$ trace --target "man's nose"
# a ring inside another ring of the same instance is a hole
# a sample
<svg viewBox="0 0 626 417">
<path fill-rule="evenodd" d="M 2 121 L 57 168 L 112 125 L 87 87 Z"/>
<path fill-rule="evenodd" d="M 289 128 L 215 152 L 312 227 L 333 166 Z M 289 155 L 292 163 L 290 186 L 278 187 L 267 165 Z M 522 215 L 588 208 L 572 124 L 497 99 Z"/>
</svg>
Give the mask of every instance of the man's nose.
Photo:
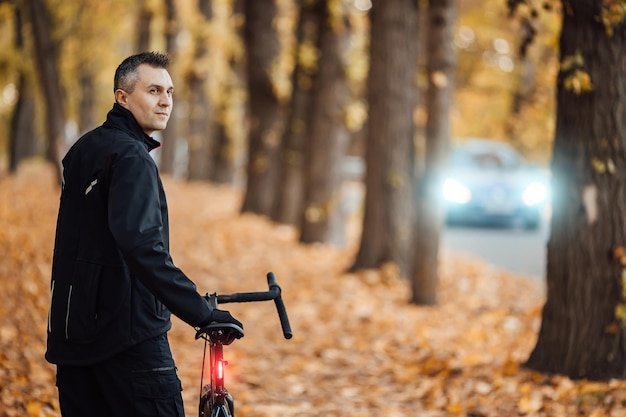
<svg viewBox="0 0 626 417">
<path fill-rule="evenodd" d="M 171 106 L 173 103 L 173 99 L 172 95 L 167 92 L 163 92 L 165 93 L 160 94 L 159 99 L 159 104 L 162 106 Z"/>
</svg>

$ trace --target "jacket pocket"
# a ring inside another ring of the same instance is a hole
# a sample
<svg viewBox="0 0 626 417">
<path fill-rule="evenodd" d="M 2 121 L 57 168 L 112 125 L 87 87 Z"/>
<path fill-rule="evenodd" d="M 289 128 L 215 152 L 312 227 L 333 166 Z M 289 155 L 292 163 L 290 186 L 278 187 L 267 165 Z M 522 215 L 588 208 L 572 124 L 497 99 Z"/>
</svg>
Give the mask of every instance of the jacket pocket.
<svg viewBox="0 0 626 417">
<path fill-rule="evenodd" d="M 149 415 L 157 417 L 184 417 L 184 412 L 182 398 L 181 394 L 182 386 L 174 367 L 167 369 L 156 369 L 145 372 L 134 373 L 132 381 L 135 409 L 138 415 Z"/>
<path fill-rule="evenodd" d="M 97 302 L 98 296 L 98 289 L 102 274 L 103 267 L 101 265 L 84 262 L 76 262 L 72 281 L 62 290 L 66 293 L 63 298 L 66 299 L 65 310 L 64 330 L 66 340 L 78 343 L 86 343 L 92 341 L 97 336 L 98 328 L 97 324 L 98 320 Z M 55 292 L 61 291 L 61 288 L 56 288 Z"/>
</svg>

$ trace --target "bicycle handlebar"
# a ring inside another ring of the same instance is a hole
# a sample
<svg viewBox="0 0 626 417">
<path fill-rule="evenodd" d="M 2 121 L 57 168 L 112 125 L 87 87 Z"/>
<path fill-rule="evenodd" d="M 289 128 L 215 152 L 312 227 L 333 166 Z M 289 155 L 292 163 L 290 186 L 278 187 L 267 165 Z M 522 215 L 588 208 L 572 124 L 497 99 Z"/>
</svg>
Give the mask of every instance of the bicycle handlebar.
<svg viewBox="0 0 626 417">
<path fill-rule="evenodd" d="M 286 310 L 281 294 L 281 287 L 277 284 L 276 275 L 272 272 L 267 273 L 267 280 L 269 288 L 269 291 L 259 292 L 248 292 L 225 295 L 217 295 L 217 300 L 218 304 L 233 303 L 252 302 L 274 300 L 280 320 L 283 333 L 285 339 L 291 339 L 293 335 L 290 325 Z"/>
</svg>

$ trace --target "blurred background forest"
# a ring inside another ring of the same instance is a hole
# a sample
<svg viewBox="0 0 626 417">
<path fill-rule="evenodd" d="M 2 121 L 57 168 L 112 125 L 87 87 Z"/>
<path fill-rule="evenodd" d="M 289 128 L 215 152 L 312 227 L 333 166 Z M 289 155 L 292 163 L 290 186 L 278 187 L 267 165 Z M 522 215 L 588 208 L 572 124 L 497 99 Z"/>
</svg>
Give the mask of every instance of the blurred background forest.
<svg viewBox="0 0 626 417">
<path fill-rule="evenodd" d="M 237 172 L 241 174 L 246 158 L 246 90 L 242 64 L 245 58 L 245 45 L 242 37 L 243 19 L 241 7 L 233 0 L 214 0 L 210 11 L 200 12 L 198 2 L 189 0 L 95 1 L 70 1 L 50 0 L 46 2 L 51 39 L 47 49 L 58 64 L 60 88 L 57 104 L 64 107 L 66 140 L 70 144 L 81 133 L 100 124 L 112 103 L 112 74 L 121 59 L 140 50 L 168 51 L 173 59 L 172 73 L 176 88 L 174 119 L 169 127 L 177 141 L 177 166 L 165 170 L 181 176 L 187 175 L 187 154 L 198 146 L 192 121 L 197 105 L 198 84 L 209 101 L 215 124 L 207 131 L 222 135 Z M 557 68 L 557 38 L 560 20 L 557 12 L 533 15 L 527 10 L 510 17 L 504 0 L 460 0 L 454 31 L 454 44 L 457 61 L 454 84 L 454 104 L 450 114 L 451 135 L 455 137 L 485 137 L 510 141 L 530 159 L 542 164 L 548 163 L 554 128 L 554 87 Z M 0 126 L 0 155 L 6 164 L 13 115 L 20 95 L 26 100 L 29 113 L 24 129 L 35 138 L 30 153 L 45 154 L 46 126 L 43 90 L 36 71 L 31 23 L 21 8 L 14 5 L 28 1 L 0 1 Z M 345 74 L 350 85 L 350 96 L 346 104 L 345 122 L 351 133 L 351 152 L 362 153 L 363 129 L 368 110 L 362 94 L 368 68 L 368 36 L 366 14 L 370 6 L 368 0 L 334 0 L 331 7 L 345 19 Z M 286 106 L 291 92 L 291 78 L 296 60 L 293 47 L 298 8 L 293 0 L 278 0 L 273 25 L 278 35 L 280 54 L 273 64 L 270 75 L 277 96 Z M 524 57 L 519 53 L 529 26 L 537 35 Z M 310 48 L 300 52 L 300 59 L 309 65 L 316 59 L 315 50 Z M 416 124 L 423 126 L 427 116 L 421 103 L 415 113 Z M 424 90 L 427 82 L 422 68 L 417 83 Z M 523 13 L 532 26 L 520 24 Z M 45 4 L 33 1 L 33 8 Z"/>
<path fill-rule="evenodd" d="M 592 96 L 588 74 L 577 68 L 587 62 L 618 71 L 618 64 L 604 65 L 594 45 L 584 44 L 583 54 L 567 50 L 569 66 L 559 69 L 558 44 L 562 18 L 557 1 L 460 0 L 456 1 L 362 0 L 148 0 L 134 1 L 0 0 L 0 222 L 0 254 L 0 279 L 8 297 L 0 311 L 0 415 L 56 415 L 53 369 L 42 361 L 57 192 L 53 167 L 24 163 L 34 158 L 56 162 L 81 134 L 101 124 L 113 103 L 112 76 L 121 59 L 139 51 L 158 50 L 172 57 L 171 74 L 176 88 L 174 110 L 167 129 L 158 135 L 164 146 L 155 154 L 172 205 L 173 245 L 180 266 L 198 280 L 199 288 L 223 288 L 227 293 L 255 288 L 257 278 L 273 268 L 284 285 L 286 302 L 293 315 L 295 338 L 277 349 L 265 339 L 276 325 L 254 311 L 240 312 L 251 332 L 235 355 L 252 360 L 234 369 L 243 404 L 242 415 L 320 415 L 405 415 L 412 410 L 431 416 L 570 415 L 625 415 L 624 382 L 594 384 L 534 373 L 523 366 L 539 329 L 545 282 L 514 277 L 439 249 L 441 216 L 437 206 L 426 203 L 428 175 L 411 175 L 437 166 L 448 139 L 466 137 L 492 138 L 508 142 L 539 166 L 547 167 L 552 158 L 558 73 L 576 69 L 564 90 L 571 108 Z M 349 162 L 367 159 L 366 173 L 357 165 L 352 173 L 366 185 L 366 202 L 355 211 L 363 220 L 363 228 L 340 218 L 349 235 L 337 238 L 325 230 L 337 206 L 337 186 L 351 170 Z M 198 366 L 187 329 L 177 326 L 172 338 L 180 354 L 184 385 L 196 384 Z M 563 261 L 584 285 L 591 282 L 576 253 Z M 559 174 L 575 182 L 587 166 L 584 154 Z M 583 358 L 599 337 L 583 333 L 574 343 Z M 594 322 L 608 340 L 619 332 L 602 317 Z M 584 266 L 597 268 L 606 253 L 604 242 Z M 568 115 L 583 127 L 593 125 L 592 112 Z M 578 4 L 592 30 L 605 29 Z M 300 180 L 300 198 L 289 198 L 293 178 Z M 278 166 L 283 169 L 281 182 L 263 177 Z M 586 140 L 594 135 L 574 131 L 560 138 Z M 594 305 L 618 312 L 600 293 Z M 624 2 L 594 2 L 604 12 Z M 288 170 L 301 159 L 308 159 L 308 170 Z M 598 72 L 593 84 L 606 87 L 606 73 Z M 588 319 L 588 306 L 568 305 L 569 311 L 576 309 Z M 563 200 L 577 221 L 579 205 Z M 303 203 L 290 217 L 287 201 Z M 571 239 L 563 232 L 563 242 L 590 243 L 591 239 Z M 576 362 L 572 376 L 586 376 Z M 496 242 L 487 246 L 494 253 L 503 246 Z M 439 111 L 432 92 L 441 92 Z M 568 27 L 587 30 L 578 20 Z M 568 39 L 591 39 L 573 32 Z M 191 409 L 195 393 L 186 389 Z M 300 245 L 315 242 L 344 244 L 336 245 Z M 570 198 L 582 187 L 574 182 Z M 24 331 L 35 322 L 37 332 Z M 612 292 L 615 285 L 597 285 Z M 552 358 L 566 356 L 554 349 Z"/>
</svg>

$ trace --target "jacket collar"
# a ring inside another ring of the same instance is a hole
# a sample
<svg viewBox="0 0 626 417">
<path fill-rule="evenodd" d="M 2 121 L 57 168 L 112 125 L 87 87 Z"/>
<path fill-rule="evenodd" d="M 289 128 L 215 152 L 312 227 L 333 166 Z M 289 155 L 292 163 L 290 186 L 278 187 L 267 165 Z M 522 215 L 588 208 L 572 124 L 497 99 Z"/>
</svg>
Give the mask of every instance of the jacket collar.
<svg viewBox="0 0 626 417">
<path fill-rule="evenodd" d="M 107 119 L 103 125 L 107 127 L 113 127 L 124 131 L 144 143 L 149 151 L 151 151 L 161 146 L 159 142 L 144 132 L 131 112 L 117 103 L 114 103 L 113 107 L 107 115 Z"/>
</svg>

